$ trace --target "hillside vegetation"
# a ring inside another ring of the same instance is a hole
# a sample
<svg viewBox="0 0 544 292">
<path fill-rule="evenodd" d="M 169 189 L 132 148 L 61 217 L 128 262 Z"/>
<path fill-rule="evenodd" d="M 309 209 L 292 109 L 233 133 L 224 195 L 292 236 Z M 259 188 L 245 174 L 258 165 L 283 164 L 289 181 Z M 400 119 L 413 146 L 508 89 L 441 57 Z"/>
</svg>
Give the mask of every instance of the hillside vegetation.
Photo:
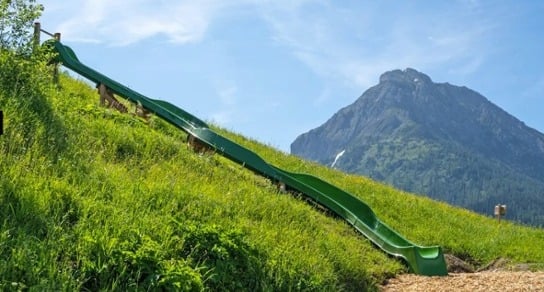
<svg viewBox="0 0 544 292">
<path fill-rule="evenodd" d="M 4 111 L 5 129 L 0 141 L 0 290 L 153 290 L 158 289 L 196 291 L 203 290 L 292 290 L 357 291 L 372 289 L 387 278 L 407 270 L 402 263 L 382 253 L 345 223 L 312 206 L 298 196 L 281 193 L 268 181 L 218 155 L 194 153 L 185 143 L 185 134 L 155 117 L 147 123 L 134 116 L 99 107 L 96 91 L 86 83 L 62 75 L 58 87 L 51 82 L 50 68 L 38 60 L 17 57 L 7 51 L 0 51 L 0 109 Z M 544 231 L 493 220 L 468 211 L 402 192 L 362 177 L 349 175 L 289 156 L 257 142 L 218 128 L 221 133 L 257 152 L 270 162 L 288 170 L 312 173 L 337 185 L 366 201 L 382 220 L 416 243 L 424 245 L 441 245 L 445 250 L 481 265 L 499 257 L 509 258 L 514 262 L 544 263 Z"/>
</svg>

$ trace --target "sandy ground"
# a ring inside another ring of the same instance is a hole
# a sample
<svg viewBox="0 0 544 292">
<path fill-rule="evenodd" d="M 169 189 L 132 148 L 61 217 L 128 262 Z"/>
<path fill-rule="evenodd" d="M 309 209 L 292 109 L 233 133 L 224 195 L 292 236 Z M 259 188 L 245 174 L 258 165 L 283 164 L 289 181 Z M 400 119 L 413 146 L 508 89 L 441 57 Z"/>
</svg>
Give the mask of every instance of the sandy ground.
<svg viewBox="0 0 544 292">
<path fill-rule="evenodd" d="M 384 285 L 380 287 L 380 291 L 544 291 L 544 272 L 536 272 L 522 271 L 518 272 L 506 271 L 484 271 L 475 273 L 451 273 L 447 276 L 443 277 L 434 277 L 422 276 L 411 274 L 402 274 L 395 278 L 391 279 Z"/>
</svg>

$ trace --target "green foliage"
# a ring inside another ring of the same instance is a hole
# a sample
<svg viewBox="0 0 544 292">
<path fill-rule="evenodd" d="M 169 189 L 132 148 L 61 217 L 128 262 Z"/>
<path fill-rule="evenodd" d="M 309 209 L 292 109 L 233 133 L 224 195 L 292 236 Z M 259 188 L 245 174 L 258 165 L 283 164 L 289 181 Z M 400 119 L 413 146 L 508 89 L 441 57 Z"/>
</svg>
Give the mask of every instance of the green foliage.
<svg viewBox="0 0 544 292">
<path fill-rule="evenodd" d="M 218 155 L 193 153 L 185 143 L 186 135 L 155 116 L 147 123 L 134 116 L 99 107 L 96 92 L 86 83 L 61 75 L 59 87 L 51 86 L 46 63 L 1 54 L 0 59 L 0 105 L 6 114 L 5 134 L 0 139 L 0 290 L 139 290 L 171 290 L 175 291 L 234 290 L 288 291 L 292 290 L 357 291 L 371 290 L 387 278 L 407 270 L 400 262 L 385 255 L 346 224 L 313 207 L 297 197 L 280 193 L 271 182 Z M 459 209 L 401 192 L 361 177 L 348 175 L 303 161 L 237 135 L 218 129 L 234 140 L 255 150 L 272 163 L 289 170 L 312 173 L 346 189 L 369 203 L 384 221 L 418 244 L 441 244 L 448 251 L 483 264 L 497 257 L 507 257 L 517 262 L 544 262 L 544 236 L 542 231 L 504 222 L 499 225 L 493 220 Z"/>
<path fill-rule="evenodd" d="M 544 198 L 540 195 L 544 190 L 543 183 L 520 173 L 507 166 L 499 161 L 487 158 L 467 151 L 454 145 L 447 147 L 442 144 L 423 140 L 409 139 L 391 139 L 353 149 L 349 149 L 345 158 L 337 164 L 341 169 L 348 169 L 354 173 L 359 173 L 389 184 L 394 184 L 410 191 L 426 195 L 434 199 L 446 202 L 484 214 L 490 214 L 496 204 L 506 204 L 509 208 L 507 215 L 509 219 L 537 226 L 544 225 L 544 216 L 536 206 L 544 204 Z M 350 161 L 347 157 L 361 157 Z M 523 200 L 519 200 L 519 196 L 523 196 Z"/>
<path fill-rule="evenodd" d="M 185 234 L 186 234 L 181 252 L 182 255 L 198 266 L 202 267 L 204 273 L 210 276 L 206 279 L 206 286 L 215 291 L 243 291 L 241 290 L 254 291 L 260 289 L 260 285 L 263 277 L 260 262 L 263 256 L 259 256 L 258 251 L 245 242 L 244 236 L 241 232 L 236 230 L 224 232 L 217 225 L 203 226 L 189 226 L 182 227 Z"/>
<path fill-rule="evenodd" d="M 34 22 L 41 14 L 43 10 L 43 5 L 37 4 L 35 0 L 0 0 L 0 50 L 9 50 L 26 54 L 30 53 L 32 46 L 32 36 L 31 29 Z"/>
<path fill-rule="evenodd" d="M 82 280 L 81 288 L 93 291 L 107 288 L 109 290 L 140 290 L 159 289 L 193 291 L 201 291 L 204 287 L 202 277 L 200 273 L 189 265 L 186 260 L 175 253 L 176 248 L 175 244 L 180 244 L 178 238 L 166 242 L 174 246 L 165 246 L 165 242 L 159 242 L 146 235 L 130 232 L 117 237 L 111 235 L 102 236 L 88 232 L 82 236 L 78 246 L 74 252 L 77 256 L 74 266 L 78 274 L 78 278 Z"/>
<path fill-rule="evenodd" d="M 62 148 L 66 146 L 62 122 L 56 118 L 46 97 L 53 88 L 50 75 L 50 69 L 46 61 L 48 54 L 44 52 L 28 57 L 21 57 L 10 51 L 0 51 L 0 62 L 0 108 L 5 110 L 6 128 L 10 123 L 22 125 L 14 132 L 7 132 L 7 139 L 10 143 L 5 147 L 9 147 L 8 152 L 14 155 L 21 154 L 35 144 L 42 148 L 43 154 L 56 156 Z M 14 113 L 25 113 L 23 115 Z"/>
<path fill-rule="evenodd" d="M 233 140 L 254 150 L 268 161 L 282 168 L 294 171 L 308 173 L 323 178 L 360 198 L 370 206 L 381 220 L 411 241 L 421 245 L 440 245 L 447 252 L 469 260 L 478 266 L 482 266 L 497 258 L 507 258 L 516 263 L 544 263 L 544 250 L 540 247 L 544 245 L 544 230 L 540 228 L 532 228 L 516 224 L 510 221 L 503 220 L 499 224 L 496 219 L 474 213 L 465 209 L 455 207 L 420 196 L 400 191 L 388 186 L 363 177 L 347 174 L 276 151 L 270 147 L 221 129 L 216 129 Z"/>
<path fill-rule="evenodd" d="M 0 93 L 0 102 L 6 114 L 5 134 L 0 137 L 0 203 L 0 235 L 0 289 L 71 290 L 322 290 L 365 290 L 405 267 L 381 253 L 344 223 L 324 214 L 298 199 L 279 193 L 272 183 L 218 155 L 200 155 L 192 152 L 185 143 L 186 135 L 154 116 L 148 123 L 134 116 L 99 107 L 96 92 L 86 84 L 61 75 L 59 88 L 47 83 L 47 67 L 29 63 L 27 67 L 19 67 L 27 81 L 17 83 L 3 82 Z M 3 66 L 10 59 L 2 58 Z"/>
</svg>

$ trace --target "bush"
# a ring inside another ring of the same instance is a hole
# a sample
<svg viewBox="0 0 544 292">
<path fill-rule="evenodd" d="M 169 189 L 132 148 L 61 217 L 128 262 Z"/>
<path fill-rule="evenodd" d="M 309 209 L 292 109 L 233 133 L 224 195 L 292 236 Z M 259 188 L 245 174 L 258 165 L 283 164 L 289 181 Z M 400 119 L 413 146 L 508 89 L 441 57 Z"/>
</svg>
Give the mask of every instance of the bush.
<svg viewBox="0 0 544 292">
<path fill-rule="evenodd" d="M 207 275 L 205 283 L 208 288 L 214 291 L 255 291 L 261 289 L 262 276 L 259 253 L 246 242 L 242 232 L 235 230 L 224 231 L 215 225 L 208 225 L 200 226 L 186 225 L 182 228 L 185 235 L 181 255 L 189 260 L 193 266 L 202 268 L 202 274 Z"/>
<path fill-rule="evenodd" d="M 170 248 L 165 246 L 146 235 L 142 235 L 136 232 L 129 232 L 117 238 L 105 235 L 101 237 L 89 234 L 83 235 L 77 252 L 81 260 L 77 264 L 78 275 L 83 282 L 82 288 L 94 291 L 102 289 L 125 291 L 130 290 L 142 290 L 146 291 L 160 289 L 190 291 L 199 291 L 203 289 L 203 281 L 199 271 L 191 267 L 184 258 L 172 256 Z"/>
</svg>

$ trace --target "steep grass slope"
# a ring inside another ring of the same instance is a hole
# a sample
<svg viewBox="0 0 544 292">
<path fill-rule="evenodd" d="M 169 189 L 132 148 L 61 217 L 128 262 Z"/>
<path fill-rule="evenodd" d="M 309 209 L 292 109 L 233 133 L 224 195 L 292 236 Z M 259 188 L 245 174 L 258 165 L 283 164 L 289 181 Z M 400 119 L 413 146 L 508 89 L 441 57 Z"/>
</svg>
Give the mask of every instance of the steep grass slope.
<svg viewBox="0 0 544 292">
<path fill-rule="evenodd" d="M 223 130 L 224 135 L 243 145 L 250 147 L 257 153 L 272 163 L 280 167 L 299 172 L 304 172 L 321 177 L 334 184 L 357 196 L 370 205 L 380 219 L 413 242 L 423 245 L 430 245 L 437 244 L 442 246 L 446 253 L 450 253 L 467 260 L 478 267 L 498 258 L 506 258 L 515 263 L 534 263 L 539 267 L 544 268 L 544 250 L 540 247 L 544 245 L 544 229 L 524 226 L 503 220 L 499 223 L 495 218 L 480 215 L 462 208 L 456 207 L 421 196 L 404 192 L 361 176 L 351 175 L 310 162 L 302 161 L 297 157 L 280 153 L 268 146 L 260 144 L 255 141 L 249 141 L 241 135 Z M 493 211 L 490 205 L 490 216 Z"/>
<path fill-rule="evenodd" d="M 15 84 L 12 90 L 1 90 L 0 105 L 6 116 L 5 135 L 0 137 L 0 189 L 0 285 L 1 289 L 30 287 L 40 290 L 154 289 L 158 287 L 187 290 L 270 290 L 308 289 L 329 290 L 358 290 L 371 287 L 386 277 L 404 269 L 400 263 L 384 255 L 344 223 L 328 216 L 299 199 L 278 192 L 273 185 L 243 168 L 217 155 L 198 155 L 186 147 L 184 134 L 159 120 L 153 118 L 148 125 L 136 117 L 98 107 L 98 96 L 89 85 L 63 77 L 59 89 L 49 87 L 26 76 L 30 80 L 24 85 L 40 84 L 39 88 L 28 93 Z"/>
<path fill-rule="evenodd" d="M 348 226 L 295 196 L 280 193 L 270 182 L 217 155 L 198 155 L 185 146 L 185 134 L 155 118 L 147 124 L 135 117 L 99 107 L 97 94 L 89 85 L 63 76 L 60 87 L 49 86 L 46 74 L 25 74 L 27 69 L 2 57 L 2 69 L 11 63 L 10 76 L 2 75 L 0 106 L 6 116 L 5 135 L 0 136 L 0 289 L 77 290 L 175 289 L 180 290 L 358 290 L 375 288 L 375 284 L 406 269 L 401 263 L 386 256 Z M 503 222 L 500 226 L 494 221 L 467 211 L 401 192 L 361 177 L 351 176 L 303 161 L 232 133 L 218 129 L 238 142 L 256 151 L 272 163 L 290 170 L 315 174 L 357 195 L 367 202 L 385 222 L 414 242 L 429 245 L 440 244 L 448 251 L 471 259 L 479 265 L 498 257 L 506 257 L 518 262 L 544 262 L 544 231 Z"/>
</svg>

